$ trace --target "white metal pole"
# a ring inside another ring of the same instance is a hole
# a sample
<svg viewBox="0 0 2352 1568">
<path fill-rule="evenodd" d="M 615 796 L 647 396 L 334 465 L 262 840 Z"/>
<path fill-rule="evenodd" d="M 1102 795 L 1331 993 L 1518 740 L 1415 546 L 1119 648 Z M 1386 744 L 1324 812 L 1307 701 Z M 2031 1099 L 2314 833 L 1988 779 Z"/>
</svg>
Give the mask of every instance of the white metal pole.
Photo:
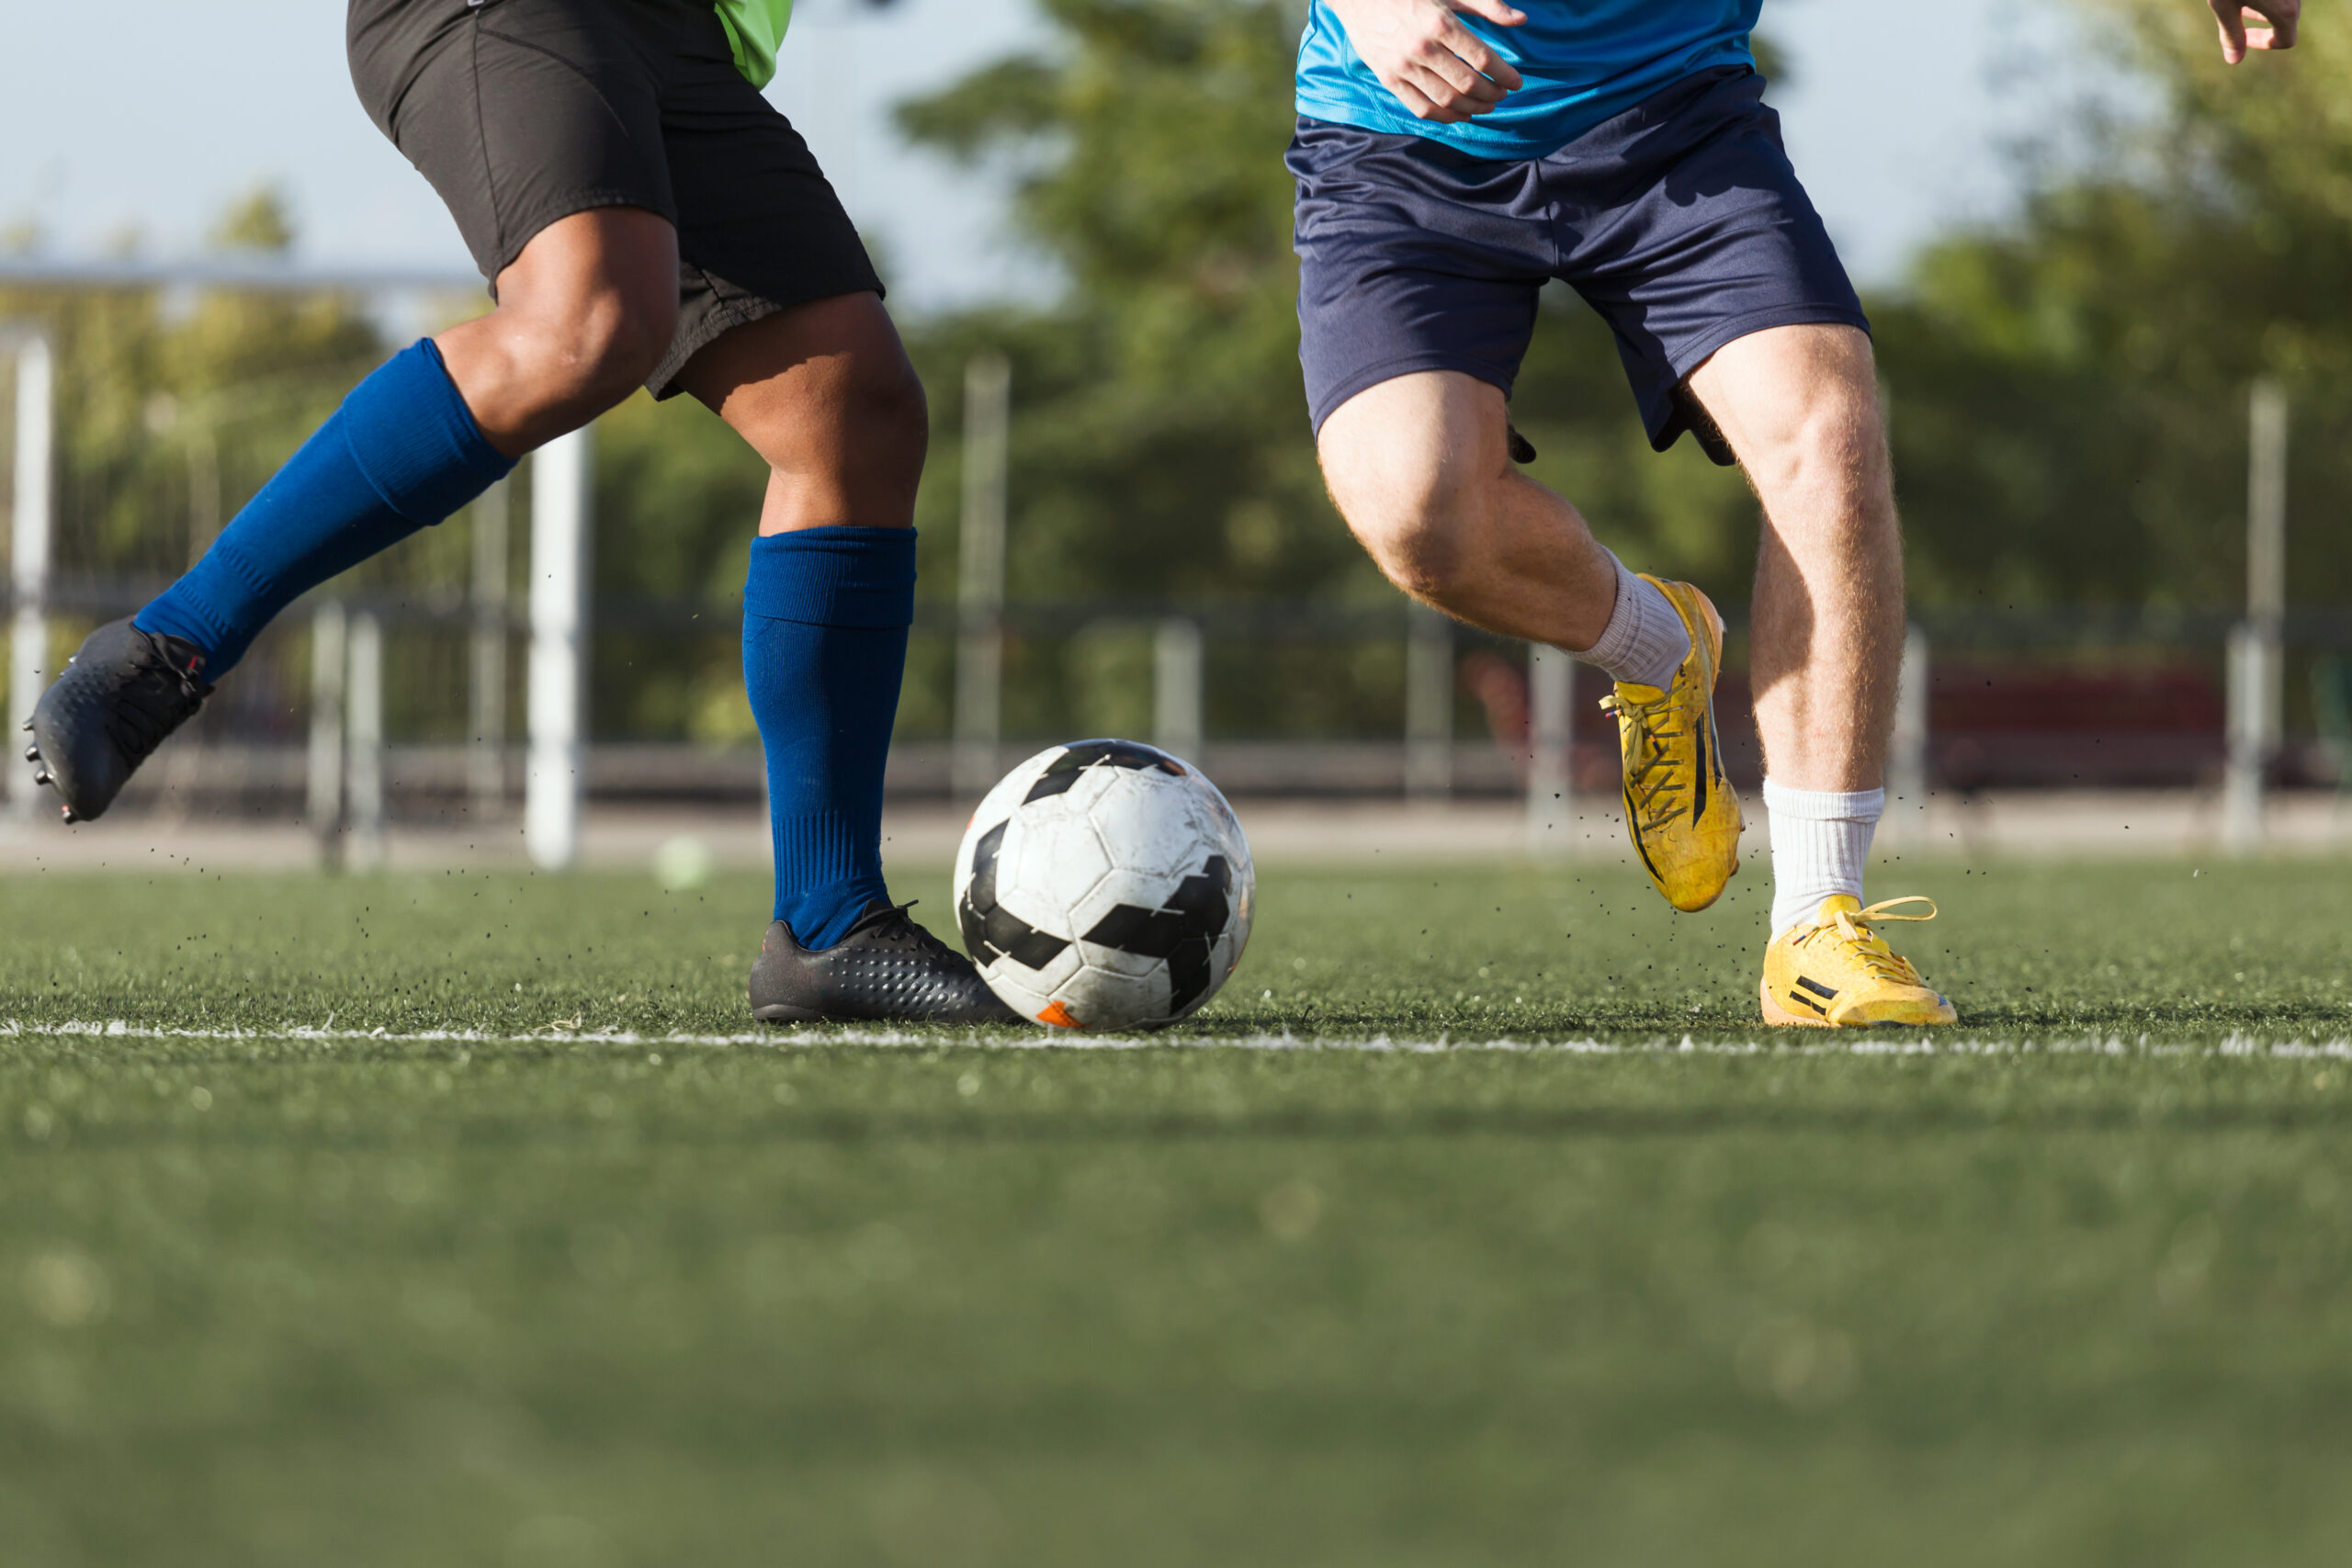
<svg viewBox="0 0 2352 1568">
<path fill-rule="evenodd" d="M 322 858 L 330 867 L 337 863 L 344 820 L 344 710 L 347 666 L 345 610 L 340 601 L 329 600 L 317 604 L 311 622 L 311 706 L 308 751 L 307 815 L 311 830 L 318 837 Z"/>
<path fill-rule="evenodd" d="M 47 336 L 29 329 L 16 337 L 17 370 L 11 575 L 14 606 L 10 637 L 9 715 L 18 725 L 28 721 L 46 683 L 49 633 L 46 603 L 51 570 L 53 527 L 54 360 Z M 9 802 L 16 815 L 28 817 L 35 811 L 38 790 L 29 769 L 10 768 Z"/>
<path fill-rule="evenodd" d="M 1204 742 L 1204 641 L 1199 622 L 1188 616 L 1170 616 L 1160 619 L 1155 632 L 1154 743 L 1160 750 L 1198 765 Z"/>
<path fill-rule="evenodd" d="M 2253 383 L 2249 400 L 2248 539 L 2247 592 L 2249 615 L 2256 620 L 2279 617 L 2284 608 L 2286 586 L 2285 536 L 2289 405 L 2283 387 L 2267 377 Z"/>
<path fill-rule="evenodd" d="M 1440 612 L 1417 603 L 1409 604 L 1406 682 L 1406 788 L 1408 795 L 1419 798 L 1442 797 L 1451 794 L 1454 668 L 1453 622 Z"/>
<path fill-rule="evenodd" d="M 349 627 L 347 691 L 349 835 L 346 842 L 348 861 L 355 869 L 374 870 L 384 862 L 385 805 L 385 769 L 383 708 L 383 630 L 379 616 L 365 610 L 352 618 Z"/>
<path fill-rule="evenodd" d="M 2233 627 L 2229 637 L 2226 678 L 2228 743 L 2222 808 L 2223 848 L 2237 854 L 2250 854 L 2261 846 L 2264 815 L 2264 773 L 2269 747 L 2264 722 L 2264 694 L 2277 682 L 2270 664 L 2274 648 L 2250 621 Z"/>
<path fill-rule="evenodd" d="M 979 794 L 994 784 L 1001 726 L 1002 619 L 1005 588 L 1011 368 L 1003 355 L 991 352 L 978 355 L 967 365 L 963 500 L 958 585 L 959 626 L 951 774 L 953 786 L 962 794 Z"/>
<path fill-rule="evenodd" d="M 501 480 L 474 502 L 471 516 L 473 555 L 471 595 L 473 620 L 469 642 L 469 784 L 476 820 L 490 820 L 502 813 L 505 804 L 506 708 L 510 514 L 510 480 Z"/>
<path fill-rule="evenodd" d="M 541 446 L 533 458 L 529 613 L 532 628 L 527 692 L 528 753 L 525 808 L 525 846 L 532 863 L 544 869 L 566 869 L 577 860 L 585 766 L 582 725 L 586 689 L 587 615 L 591 536 L 591 428 L 585 427 Z"/>
<path fill-rule="evenodd" d="M 1908 628 L 1903 649 L 1886 779 L 1886 802 L 1878 834 L 1880 841 L 1896 846 L 1915 846 L 1924 841 L 1928 788 L 1928 705 L 1930 681 L 1930 646 L 1925 631 L 1915 623 Z"/>
<path fill-rule="evenodd" d="M 2248 617 L 2266 644 L 2260 704 L 2260 731 L 2266 763 L 2280 743 L 2283 705 L 2283 627 L 2287 591 L 2287 498 L 2290 407 L 2283 387 L 2267 377 L 2255 382 L 2250 400 L 2250 451 L 2248 508 Z"/>
<path fill-rule="evenodd" d="M 2286 591 L 2287 465 L 2290 409 L 2284 389 L 2266 377 L 2254 382 L 2249 400 L 2249 455 L 2247 507 L 2247 618 L 2231 640 L 2228 678 L 2229 751 L 2224 791 L 2223 833 L 2225 847 L 2238 853 L 2250 853 L 2261 843 L 2267 769 L 2281 740 L 2284 666 L 2283 628 Z"/>
<path fill-rule="evenodd" d="M 1544 859 L 1563 856 L 1571 849 L 1574 797 L 1572 733 L 1576 661 L 1565 651 L 1538 643 L 1531 647 L 1528 688 L 1529 768 L 1526 829 L 1529 853 Z"/>
</svg>

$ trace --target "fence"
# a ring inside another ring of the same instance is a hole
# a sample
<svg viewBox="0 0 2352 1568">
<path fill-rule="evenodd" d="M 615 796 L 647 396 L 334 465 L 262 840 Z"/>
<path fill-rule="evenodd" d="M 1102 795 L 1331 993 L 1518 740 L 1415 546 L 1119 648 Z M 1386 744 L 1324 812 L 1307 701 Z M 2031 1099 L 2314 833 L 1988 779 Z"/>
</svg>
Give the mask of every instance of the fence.
<svg viewBox="0 0 2352 1568">
<path fill-rule="evenodd" d="M 1012 604 L 996 607 L 990 631 L 976 635 L 956 604 L 925 603 L 914 636 L 937 654 L 909 708 L 949 716 L 902 727 L 889 784 L 899 798 L 967 798 L 1028 749 L 1075 733 L 1080 714 L 1053 728 L 1003 720 L 1039 703 L 1007 702 L 1006 681 L 1118 645 L 1134 724 L 1115 727 L 1199 759 L 1235 794 L 1494 798 L 1524 792 L 1536 840 L 1583 800 L 1613 800 L 1615 735 L 1597 705 L 1604 680 L 1551 649 L 1528 649 L 1397 604 L 1360 608 L 1311 604 Z M 371 858 L 389 811 L 452 819 L 521 816 L 543 863 L 561 864 L 582 798 L 756 798 L 763 785 L 756 750 L 583 732 L 578 719 L 595 650 L 636 643 L 731 656 L 737 606 L 695 600 L 614 599 L 588 605 L 559 573 L 534 571 L 535 602 L 515 605 L 492 573 L 472 595 L 345 595 L 300 607 L 257 649 L 227 692 L 238 704 L 205 716 L 135 784 L 130 801 L 209 798 L 217 808 L 301 809 L 356 863 Z M 2224 614 L 2111 615 L 2079 610 L 2025 615 L 1922 615 L 1905 646 L 1890 780 L 1892 835 L 1931 789 L 2223 785 L 2235 811 L 2279 784 L 2334 784 L 2352 742 L 2352 615 L 2308 613 L 2281 617 L 2275 646 Z M 1250 732 L 1270 671 L 1340 671 L 1378 690 L 1353 708 L 1389 728 L 1310 737 Z M 63 581 L 13 607 L 12 647 L 68 648 L 81 627 L 136 607 L 145 585 Z M 1760 777 L 1740 627 L 1734 626 L 1719 699 L 1726 768 L 1748 788 Z M 466 718 L 426 734 L 413 715 L 434 703 Z M 433 690 L 388 701 L 393 671 Z M 30 804 L 21 769 L 8 776 L 17 800 Z"/>
<path fill-rule="evenodd" d="M 1614 796 L 1613 738 L 1593 704 L 1600 682 L 1563 657 L 1492 639 L 1395 599 L 1377 604 L 1023 604 L 1007 599 L 1003 572 L 1009 378 L 1001 360 L 983 355 L 967 370 L 966 488 L 957 601 L 923 605 L 891 785 L 901 794 L 971 796 L 1029 743 L 1091 727 L 1144 729 L 1170 750 L 1200 757 L 1236 793 L 1527 795 L 1532 841 L 1540 845 L 1579 793 Z M 586 745 L 597 657 L 730 659 L 738 604 L 622 596 L 590 604 L 590 431 L 544 447 L 531 461 L 530 591 L 520 607 L 510 593 L 506 490 L 473 508 L 473 581 L 466 592 L 351 594 L 322 600 L 265 642 L 224 703 L 131 795 L 214 794 L 257 803 L 300 796 L 308 818 L 356 862 L 375 854 L 388 811 L 420 800 L 480 815 L 508 813 L 518 793 L 526 843 L 542 865 L 571 861 L 585 794 L 755 794 L 763 786 L 753 750 L 631 743 L 623 725 Z M 2247 612 L 1923 613 L 1906 642 L 1891 781 L 1895 835 L 1930 790 L 2098 784 L 2222 785 L 2232 842 L 2256 841 L 2267 787 L 2338 781 L 2352 752 L 2352 613 L 2287 610 L 2283 543 L 2285 404 L 2273 388 L 2252 397 Z M 62 576 L 52 570 L 55 355 L 40 329 L 0 327 L 16 368 L 8 694 L 12 715 L 28 713 L 74 626 L 129 613 L 162 584 Z M 459 743 L 392 745 L 388 680 L 451 666 L 465 686 Z M 1726 765 L 1743 784 L 1761 773 L 1736 628 L 1720 701 Z M 1328 685 L 1334 720 L 1263 732 L 1268 695 Z M 37 803 L 27 772 L 9 771 L 8 802 L 21 815 Z M 1111 693 L 1109 708 L 1070 695 L 1088 682 Z"/>
</svg>

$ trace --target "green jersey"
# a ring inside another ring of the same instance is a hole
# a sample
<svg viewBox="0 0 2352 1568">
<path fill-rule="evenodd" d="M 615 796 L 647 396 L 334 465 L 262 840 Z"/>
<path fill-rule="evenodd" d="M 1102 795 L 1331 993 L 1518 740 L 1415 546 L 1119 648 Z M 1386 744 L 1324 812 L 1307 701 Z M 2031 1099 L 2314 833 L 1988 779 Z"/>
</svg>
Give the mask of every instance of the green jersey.
<svg viewBox="0 0 2352 1568">
<path fill-rule="evenodd" d="M 788 26 L 793 0 L 715 0 L 716 7 L 729 39 L 738 70 L 756 87 L 765 87 L 775 73 L 775 53 Z"/>
</svg>

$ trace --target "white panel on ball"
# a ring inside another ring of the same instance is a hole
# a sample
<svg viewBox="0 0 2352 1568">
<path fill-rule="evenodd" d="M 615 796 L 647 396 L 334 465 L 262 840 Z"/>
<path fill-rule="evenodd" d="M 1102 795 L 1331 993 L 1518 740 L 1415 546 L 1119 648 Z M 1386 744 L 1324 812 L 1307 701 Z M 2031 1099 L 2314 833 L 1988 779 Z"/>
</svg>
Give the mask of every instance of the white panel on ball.
<svg viewBox="0 0 2352 1568">
<path fill-rule="evenodd" d="M 1053 1025 L 1091 1029 L 1157 1028 L 1197 1011 L 1227 979 L 1246 946 L 1254 908 L 1254 871 L 1241 828 L 1225 798 L 1196 768 L 1142 743 L 1101 739 L 1051 748 L 1016 767 L 983 799 L 960 846 L 956 867 L 956 902 L 965 944 L 992 989 L 1016 1011 Z"/>
</svg>

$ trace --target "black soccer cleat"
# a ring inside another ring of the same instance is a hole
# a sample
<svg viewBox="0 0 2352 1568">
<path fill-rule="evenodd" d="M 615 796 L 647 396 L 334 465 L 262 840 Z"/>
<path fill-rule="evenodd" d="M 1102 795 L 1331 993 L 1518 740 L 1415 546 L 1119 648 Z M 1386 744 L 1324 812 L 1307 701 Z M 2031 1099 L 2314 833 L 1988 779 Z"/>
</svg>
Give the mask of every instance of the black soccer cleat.
<svg viewBox="0 0 2352 1568">
<path fill-rule="evenodd" d="M 879 1021 L 952 1023 L 1020 1023 L 1024 1021 L 991 992 L 970 961 L 915 922 L 902 907 L 876 899 L 838 944 L 818 952 L 804 949 L 785 921 L 772 922 L 750 974 L 749 991 L 754 1020 L 763 1022 Z"/>
<path fill-rule="evenodd" d="M 184 638 L 147 633 L 127 618 L 100 626 L 86 638 L 58 679 L 44 693 L 24 728 L 35 737 L 25 756 L 40 767 L 35 783 L 53 786 L 62 798 L 65 822 L 91 821 L 103 815 L 130 777 L 161 742 L 199 709 L 213 688 L 199 678 L 205 656 Z"/>
</svg>

